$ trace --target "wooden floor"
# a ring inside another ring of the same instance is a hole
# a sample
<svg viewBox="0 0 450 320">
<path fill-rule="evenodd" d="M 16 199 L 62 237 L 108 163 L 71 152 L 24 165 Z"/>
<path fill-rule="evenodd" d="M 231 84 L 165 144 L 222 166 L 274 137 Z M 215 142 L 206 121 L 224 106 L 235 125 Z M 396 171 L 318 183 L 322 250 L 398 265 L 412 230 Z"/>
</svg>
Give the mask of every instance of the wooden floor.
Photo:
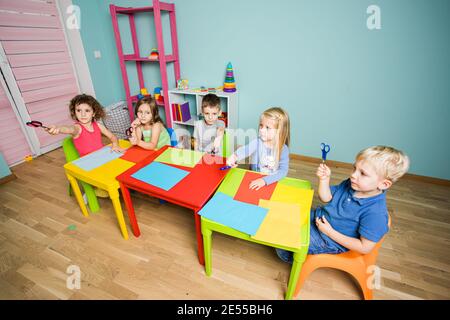
<svg viewBox="0 0 450 320">
<path fill-rule="evenodd" d="M 155 199 L 133 194 L 136 211 L 142 234 L 140 238 L 133 237 L 129 226 L 130 238 L 127 242 L 121 236 L 111 203 L 106 199 L 100 199 L 101 211 L 87 218 L 83 217 L 75 199 L 67 194 L 67 183 L 62 166 L 65 162 L 63 151 L 59 149 L 12 168 L 18 179 L 0 186 L 0 299 L 283 299 L 287 284 L 290 266 L 278 260 L 272 248 L 259 245 L 217 234 L 213 238 L 213 274 L 208 278 L 197 259 L 193 214 L 188 210 L 170 204 L 160 205 Z M 406 179 L 394 186 L 388 193 L 388 205 L 392 219 L 392 228 L 380 250 L 378 265 L 381 269 L 381 288 L 374 292 L 375 299 L 450 299 L 450 188 Z M 319 269 L 309 277 L 297 299 L 361 299 L 360 292 L 350 276 L 342 272 L 329 269 Z M 292 160 L 289 176 L 310 180 L 316 189 L 315 165 Z M 81 290 L 71 290 L 66 287 L 67 269 L 71 265 L 78 265 L 81 271 Z M 347 169 L 333 168 L 333 184 L 345 179 L 349 173 Z M 314 206 L 319 203 L 315 195 Z"/>
</svg>

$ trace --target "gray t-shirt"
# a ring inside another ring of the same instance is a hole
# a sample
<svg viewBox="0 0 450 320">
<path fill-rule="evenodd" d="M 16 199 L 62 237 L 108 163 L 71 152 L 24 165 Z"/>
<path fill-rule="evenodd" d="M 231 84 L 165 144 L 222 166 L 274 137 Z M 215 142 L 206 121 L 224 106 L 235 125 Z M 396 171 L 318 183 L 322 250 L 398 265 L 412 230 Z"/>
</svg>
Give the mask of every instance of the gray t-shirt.
<svg viewBox="0 0 450 320">
<path fill-rule="evenodd" d="M 217 136 L 217 128 L 225 128 L 225 124 L 222 120 L 218 120 L 212 125 L 207 125 L 204 120 L 198 120 L 195 124 L 193 136 L 197 143 L 198 152 L 199 151 L 210 153 L 213 149 L 214 145 L 214 141 Z M 220 147 L 219 149 L 219 155 L 221 152 Z"/>
</svg>

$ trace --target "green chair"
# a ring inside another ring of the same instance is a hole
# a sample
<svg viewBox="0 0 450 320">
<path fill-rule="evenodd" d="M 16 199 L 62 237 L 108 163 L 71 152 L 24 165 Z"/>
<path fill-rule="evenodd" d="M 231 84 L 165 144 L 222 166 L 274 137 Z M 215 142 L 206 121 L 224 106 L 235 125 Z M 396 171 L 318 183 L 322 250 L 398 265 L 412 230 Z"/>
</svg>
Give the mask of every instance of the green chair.
<svg viewBox="0 0 450 320">
<path fill-rule="evenodd" d="M 232 154 L 234 150 L 232 150 L 230 138 L 228 135 L 226 129 L 223 136 L 222 148 L 223 148 L 222 152 L 222 156 L 224 157 L 228 157 Z"/>
<path fill-rule="evenodd" d="M 79 154 L 74 145 L 72 136 L 67 136 L 63 141 L 62 145 L 64 153 L 66 158 L 66 162 L 70 162 L 79 158 Z M 94 188 L 90 185 L 84 182 L 80 182 L 87 197 L 89 206 L 91 212 L 97 212 L 100 208 Z M 72 189 L 69 183 L 69 195 L 72 196 Z"/>
</svg>

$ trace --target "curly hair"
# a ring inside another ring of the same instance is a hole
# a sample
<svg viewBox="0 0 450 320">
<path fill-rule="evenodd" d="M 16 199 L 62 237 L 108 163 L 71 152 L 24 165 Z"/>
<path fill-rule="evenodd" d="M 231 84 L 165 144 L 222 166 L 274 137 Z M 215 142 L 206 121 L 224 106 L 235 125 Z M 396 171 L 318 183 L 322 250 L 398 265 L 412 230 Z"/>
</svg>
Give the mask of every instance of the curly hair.
<svg viewBox="0 0 450 320">
<path fill-rule="evenodd" d="M 85 94 L 79 94 L 72 98 L 69 104 L 69 108 L 71 117 L 73 120 L 77 120 L 75 110 L 78 105 L 82 104 L 86 104 L 90 106 L 93 110 L 95 120 L 103 119 L 106 115 L 104 110 L 99 102 L 93 97 L 89 95 Z"/>
</svg>

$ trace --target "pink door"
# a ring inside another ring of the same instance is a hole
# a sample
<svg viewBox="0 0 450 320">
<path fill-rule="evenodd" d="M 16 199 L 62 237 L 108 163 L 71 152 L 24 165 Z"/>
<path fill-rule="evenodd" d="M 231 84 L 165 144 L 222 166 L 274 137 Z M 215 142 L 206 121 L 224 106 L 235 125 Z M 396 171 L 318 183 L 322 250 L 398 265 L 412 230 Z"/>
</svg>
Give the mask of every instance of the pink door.
<svg viewBox="0 0 450 320">
<path fill-rule="evenodd" d="M 1 68 L 4 74 L 10 73 L 11 77 L 5 77 L 22 120 L 24 122 L 30 119 L 49 124 L 66 124 L 74 122 L 69 118 L 68 103 L 73 96 L 79 93 L 79 89 L 73 68 L 70 54 L 67 46 L 64 32 L 55 0 L 48 0 L 44 2 L 27 0 L 0 0 L 0 40 L 8 66 Z M 51 136 L 41 129 L 27 129 L 24 134 L 28 134 L 33 144 L 39 144 L 33 149 L 45 152 L 59 146 L 64 135 Z M 9 129 L 13 124 L 5 123 Z M 4 156 L 8 160 L 8 153 Z M 5 138 L 1 135 L 0 141 Z"/>
<path fill-rule="evenodd" d="M 28 142 L 16 116 L 8 98 L 2 85 L 0 85 L 0 151 L 9 165 L 22 161 L 24 157 L 31 154 L 31 150 Z"/>
</svg>

